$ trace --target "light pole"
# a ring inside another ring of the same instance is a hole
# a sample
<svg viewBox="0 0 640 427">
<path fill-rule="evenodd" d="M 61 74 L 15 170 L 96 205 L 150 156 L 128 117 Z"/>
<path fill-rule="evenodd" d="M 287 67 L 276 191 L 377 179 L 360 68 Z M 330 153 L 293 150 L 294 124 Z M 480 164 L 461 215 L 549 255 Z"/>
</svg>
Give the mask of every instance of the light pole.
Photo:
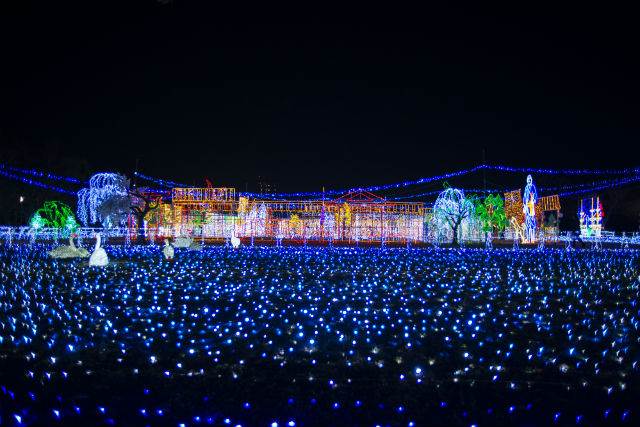
<svg viewBox="0 0 640 427">
<path fill-rule="evenodd" d="M 20 195 L 19 198 L 19 206 L 18 221 L 16 222 L 20 223 L 17 225 L 21 225 L 20 222 L 22 221 L 23 213 L 23 207 L 24 201 L 25 199 L 23 195 Z"/>
</svg>

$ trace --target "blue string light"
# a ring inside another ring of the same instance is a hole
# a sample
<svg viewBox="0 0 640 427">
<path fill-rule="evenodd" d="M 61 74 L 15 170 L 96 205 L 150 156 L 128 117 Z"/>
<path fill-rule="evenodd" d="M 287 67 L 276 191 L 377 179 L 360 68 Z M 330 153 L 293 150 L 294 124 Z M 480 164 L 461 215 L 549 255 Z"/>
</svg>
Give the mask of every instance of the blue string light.
<svg viewBox="0 0 640 427">
<path fill-rule="evenodd" d="M 582 194 L 602 190 L 613 188 L 628 184 L 634 183 L 640 181 L 640 176 L 636 176 L 623 179 L 619 180 L 609 184 L 591 187 L 586 189 L 570 191 L 562 192 L 557 195 L 564 197 L 572 195 Z"/>
<path fill-rule="evenodd" d="M 622 178 L 604 180 L 585 183 L 575 184 L 571 184 L 558 186 L 548 187 L 541 187 L 541 190 L 547 191 L 574 190 L 603 186 L 614 186 L 618 184 L 624 184 L 628 181 L 626 180 L 634 177 L 630 177 L 626 179 L 620 179 Z"/>
<path fill-rule="evenodd" d="M 540 190 L 547 193 L 560 190 L 568 190 L 558 194 L 561 196 L 566 196 L 576 194 L 586 193 L 603 189 L 614 188 L 636 182 L 640 181 L 640 176 L 635 176 L 623 179 L 607 180 L 594 182 L 550 187 L 540 187 Z M 400 200 L 438 195 L 443 190 L 435 190 L 423 193 L 392 197 L 386 198 L 389 200 Z M 480 193 L 499 193 L 510 190 L 506 188 L 494 188 L 492 189 L 462 189 L 466 194 Z"/>
<path fill-rule="evenodd" d="M 181 187 L 190 187 L 189 185 L 168 180 L 165 180 L 148 176 L 144 174 L 138 172 L 134 172 L 135 176 L 153 183 L 157 185 L 163 186 L 168 188 Z"/>
<path fill-rule="evenodd" d="M 85 181 L 80 180 L 76 178 L 72 177 L 63 176 L 47 172 L 44 172 L 33 169 L 27 169 L 19 168 L 3 164 L 0 164 L 0 169 L 5 169 L 11 172 L 19 173 L 24 175 L 28 175 L 46 179 L 53 181 L 62 181 L 77 184 L 85 184 Z"/>
<path fill-rule="evenodd" d="M 365 187 L 354 187 L 346 189 L 310 192 L 287 192 L 266 194 L 251 192 L 239 192 L 239 196 L 274 200 L 294 198 L 320 199 L 324 197 L 341 195 L 349 192 L 360 191 L 376 192 L 399 189 L 417 185 L 422 185 L 470 174 L 482 170 L 490 170 L 511 173 L 532 173 L 544 175 L 562 175 L 575 176 L 598 175 L 633 175 L 623 180 L 607 180 L 594 183 L 586 183 L 540 188 L 545 192 L 569 189 L 560 195 L 569 195 L 609 188 L 636 182 L 636 178 L 640 173 L 640 168 L 612 169 L 559 169 L 529 168 L 482 164 L 475 167 L 435 176 L 388 184 Z M 77 184 L 86 184 L 79 179 L 31 169 L 26 169 L 0 164 L 0 172 L 7 177 L 19 180 L 24 183 L 68 194 L 72 193 L 67 190 L 13 174 L 14 172 L 55 181 L 62 181 Z M 156 178 L 137 172 L 135 176 L 165 188 L 182 187 L 188 187 L 187 184 Z M 440 191 L 431 191 L 424 193 L 393 197 L 389 200 L 398 200 L 416 198 L 434 195 Z M 481 193 L 505 191 L 498 189 L 484 190 L 476 189 L 470 189 L 464 191 Z"/>
<path fill-rule="evenodd" d="M 480 166 L 481 169 L 494 170 L 503 172 L 522 173 L 531 173 L 547 175 L 631 175 L 640 173 L 640 168 L 612 169 L 554 169 L 532 168 L 512 167 L 500 165 L 485 165 Z"/>
<path fill-rule="evenodd" d="M 65 194 L 76 196 L 76 192 L 67 190 L 63 188 L 54 185 L 50 185 L 28 178 L 13 174 L 4 170 L 0 169 L 0 175 L 4 176 L 11 179 L 19 181 L 26 184 L 39 187 L 45 189 L 54 191 Z"/>
<path fill-rule="evenodd" d="M 437 195 L 441 193 L 442 189 L 431 191 L 423 193 L 401 196 L 392 197 L 386 198 L 389 200 L 402 200 L 406 199 L 424 197 L 428 196 Z M 484 189 L 470 188 L 471 189 L 462 188 L 460 189 L 467 194 L 482 193 L 499 193 L 505 191 L 505 189 Z"/>
<path fill-rule="evenodd" d="M 587 169 L 558 169 L 524 168 L 496 165 L 483 164 L 475 167 L 435 176 L 395 183 L 365 187 L 354 187 L 346 189 L 310 192 L 289 192 L 265 194 L 252 192 L 240 192 L 239 195 L 244 197 L 270 199 L 282 199 L 298 197 L 313 198 L 320 198 L 324 196 L 334 196 L 356 191 L 365 191 L 372 192 L 398 189 L 416 185 L 421 185 L 470 174 L 480 170 L 492 170 L 513 173 L 535 173 L 545 175 L 628 175 L 640 173 L 640 168 L 633 168 L 609 170 Z M 176 182 L 163 180 L 137 173 L 137 176 L 163 186 L 170 187 L 187 186 Z M 405 196 L 401 198 L 419 197 L 433 193 L 429 192 L 418 195 Z M 485 190 L 475 190 L 473 192 L 485 192 Z M 550 192 L 553 188 L 544 188 Z M 486 190 L 486 192 L 503 190 Z"/>
</svg>

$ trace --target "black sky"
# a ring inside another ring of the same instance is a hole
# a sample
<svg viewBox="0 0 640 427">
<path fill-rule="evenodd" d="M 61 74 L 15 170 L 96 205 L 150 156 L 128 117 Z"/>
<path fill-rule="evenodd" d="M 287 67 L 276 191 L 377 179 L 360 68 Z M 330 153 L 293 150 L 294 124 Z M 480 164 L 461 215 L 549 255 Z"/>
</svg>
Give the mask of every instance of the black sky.
<svg viewBox="0 0 640 427">
<path fill-rule="evenodd" d="M 217 184 L 252 188 L 258 176 L 265 176 L 284 191 L 304 190 L 384 183 L 430 175 L 479 164 L 485 147 L 489 162 L 542 167 L 638 167 L 640 94 L 638 48 L 639 32 L 631 11 L 578 8 L 569 10 L 452 8 L 412 10 L 322 9 L 318 3 L 307 10 L 255 10 L 248 3 L 233 11 L 220 8 L 217 3 L 176 0 L 167 4 L 152 1 L 59 3 L 3 5 L 1 23 L 2 59 L 0 138 L 9 153 L 25 166 L 31 166 L 23 151 L 36 152 L 59 170 L 65 158 L 86 158 L 92 170 L 117 170 L 130 174 L 138 158 L 141 172 L 190 183 L 208 177 Z"/>
</svg>

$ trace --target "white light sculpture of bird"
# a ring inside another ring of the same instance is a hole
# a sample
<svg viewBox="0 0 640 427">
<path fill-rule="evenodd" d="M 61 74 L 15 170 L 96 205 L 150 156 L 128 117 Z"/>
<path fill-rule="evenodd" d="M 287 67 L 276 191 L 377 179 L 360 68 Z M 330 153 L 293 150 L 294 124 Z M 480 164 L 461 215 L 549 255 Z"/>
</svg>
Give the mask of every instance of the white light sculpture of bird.
<svg viewBox="0 0 640 427">
<path fill-rule="evenodd" d="M 168 239 L 165 239 L 165 244 L 163 248 L 163 254 L 165 259 L 168 260 L 173 260 L 175 251 L 174 250 L 173 246 L 170 244 Z"/>
<path fill-rule="evenodd" d="M 96 242 L 94 250 L 89 259 L 89 266 L 106 266 L 108 263 L 108 257 L 106 252 L 101 246 L 101 237 L 100 233 L 96 233 Z"/>
<path fill-rule="evenodd" d="M 85 258 L 89 256 L 89 254 L 87 250 L 83 248 L 77 248 L 73 240 L 73 236 L 69 236 L 69 245 L 58 246 L 47 253 L 52 258 L 60 259 L 77 258 Z"/>
</svg>

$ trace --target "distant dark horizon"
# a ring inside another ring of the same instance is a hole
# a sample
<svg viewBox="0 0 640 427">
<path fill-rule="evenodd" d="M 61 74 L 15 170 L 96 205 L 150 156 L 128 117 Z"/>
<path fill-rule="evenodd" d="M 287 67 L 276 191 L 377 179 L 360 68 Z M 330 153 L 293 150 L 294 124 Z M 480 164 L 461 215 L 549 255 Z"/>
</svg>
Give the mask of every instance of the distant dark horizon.
<svg viewBox="0 0 640 427">
<path fill-rule="evenodd" d="M 252 16 L 225 11 L 215 4 L 176 0 L 172 2 L 44 5 L 29 2 L 2 6 L 0 35 L 5 42 L 0 83 L 0 161 L 27 167 L 38 167 L 77 176 L 99 171 L 118 171 L 130 175 L 137 169 L 149 175 L 199 185 L 207 178 L 217 185 L 255 191 L 263 181 L 281 191 L 314 191 L 381 184 L 434 175 L 487 163 L 532 167 L 585 168 L 638 166 L 640 67 L 635 44 L 640 35 L 631 15 L 622 10 L 556 10 L 553 16 L 543 9 L 467 9 L 453 7 L 358 18 L 327 18 L 315 13 L 270 11 Z M 514 176 L 512 186 L 524 180 L 522 176 Z"/>
</svg>

